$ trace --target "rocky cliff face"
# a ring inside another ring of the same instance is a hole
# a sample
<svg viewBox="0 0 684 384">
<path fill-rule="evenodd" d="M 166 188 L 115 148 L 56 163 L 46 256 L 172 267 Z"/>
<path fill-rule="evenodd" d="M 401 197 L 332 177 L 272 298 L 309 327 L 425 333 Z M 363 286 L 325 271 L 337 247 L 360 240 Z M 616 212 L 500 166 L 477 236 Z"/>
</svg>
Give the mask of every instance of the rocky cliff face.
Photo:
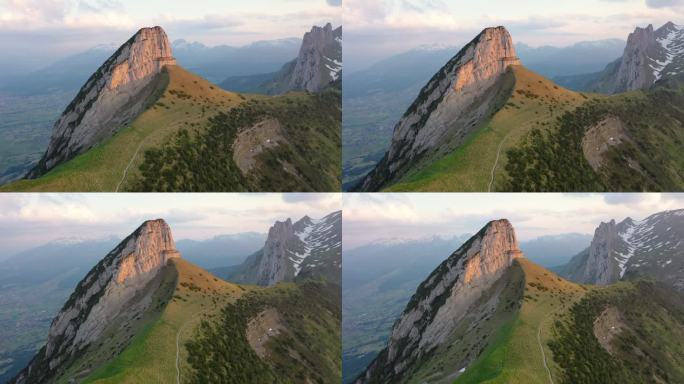
<svg viewBox="0 0 684 384">
<path fill-rule="evenodd" d="M 292 281 L 305 278 L 322 278 L 337 284 L 341 281 L 341 212 L 334 212 L 321 219 L 313 219 L 307 216 L 294 223 L 289 219 L 282 222 L 277 222 L 271 227 L 263 249 L 248 258 L 230 279 L 238 282 L 251 283 L 266 286 L 271 286 L 283 281 Z"/>
<path fill-rule="evenodd" d="M 680 291 L 684 291 L 684 209 L 657 213 L 639 222 L 629 218 L 617 224 L 613 221 L 599 224 L 589 248 L 573 258 L 562 274 L 569 279 L 577 282 L 602 285 L 614 283 L 624 278 L 646 277 L 670 284 Z"/>
<path fill-rule="evenodd" d="M 453 150 L 497 108 L 495 102 L 500 91 L 499 81 L 510 65 L 519 65 L 511 37 L 504 27 L 486 28 L 434 75 L 395 127 L 390 148 L 378 165 L 359 185 L 360 190 L 377 190 L 395 181 L 413 167 L 418 167 L 424 161 Z"/>
<path fill-rule="evenodd" d="M 60 164 L 82 153 L 116 133 L 120 128 L 131 122 L 145 109 L 159 84 L 155 81 L 165 65 L 176 65 L 166 33 L 161 27 L 141 29 L 123 45 L 93 74 L 68 106 L 54 125 L 51 139 L 46 152 L 37 166 L 27 174 L 28 179 L 38 177 Z"/>
<path fill-rule="evenodd" d="M 334 30 L 329 22 L 324 28 L 314 26 L 309 33 L 308 31 L 304 36 L 301 48 L 290 78 L 289 85 L 290 89 L 297 89 L 306 90 L 312 92 L 317 92 L 330 83 L 340 78 L 342 67 L 342 26 Z"/>
<path fill-rule="evenodd" d="M 151 305 L 151 301 L 144 293 L 147 287 L 171 258 L 181 257 L 176 249 L 170 229 L 164 220 L 146 221 L 132 234 L 124 240 L 90 271 L 77 286 L 74 292 L 52 322 L 46 344 L 28 366 L 11 382 L 16 383 L 36 383 L 49 382 L 61 366 L 76 356 L 101 337 L 106 328 L 115 322 L 137 317 Z"/>
<path fill-rule="evenodd" d="M 305 33 L 299 53 L 296 59 L 284 65 L 274 78 L 262 86 L 269 94 L 280 94 L 295 90 L 303 90 L 311 92 L 317 92 L 334 82 L 341 81 L 342 71 L 342 26 L 334 29 L 329 22 L 323 27 L 313 26 L 310 32 Z"/>
<path fill-rule="evenodd" d="M 387 346 L 356 381 L 356 384 L 379 382 L 400 382 L 412 365 L 444 341 L 459 325 L 471 306 L 491 287 L 500 279 L 516 258 L 522 257 L 513 228 L 506 219 L 490 222 L 448 258 L 420 285 L 404 311 L 394 325 Z"/>
<path fill-rule="evenodd" d="M 645 28 L 636 28 L 634 32 L 630 34 L 622 57 L 615 62 L 610 64 L 602 73 L 593 90 L 609 93 L 616 93 L 651 87 L 655 82 L 663 78 L 684 73 L 684 27 L 669 22 L 656 30 L 650 25 Z"/>
</svg>

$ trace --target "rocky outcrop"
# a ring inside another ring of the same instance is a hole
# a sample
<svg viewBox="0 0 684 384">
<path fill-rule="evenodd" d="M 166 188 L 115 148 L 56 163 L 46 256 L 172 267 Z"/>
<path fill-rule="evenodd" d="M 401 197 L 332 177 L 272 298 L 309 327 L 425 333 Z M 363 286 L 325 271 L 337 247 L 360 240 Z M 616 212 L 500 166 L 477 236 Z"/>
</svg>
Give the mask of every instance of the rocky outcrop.
<svg viewBox="0 0 684 384">
<path fill-rule="evenodd" d="M 595 231 L 592 241 L 586 252 L 582 266 L 573 271 L 572 275 L 566 276 L 575 282 L 598 284 L 610 284 L 619 280 L 621 276 L 619 267 L 617 261 L 614 256 L 616 252 L 624 251 L 624 244 L 619 234 L 624 232 L 627 226 L 631 225 L 631 219 L 628 219 L 618 224 L 613 220 L 607 223 L 601 223 Z"/>
<path fill-rule="evenodd" d="M 522 257 L 513 227 L 506 219 L 490 222 L 448 258 L 421 283 L 403 313 L 393 326 L 387 346 L 356 381 L 355 384 L 401 382 L 412 365 L 442 343 L 453 333 L 474 303 L 503 276 L 516 258 Z"/>
<path fill-rule="evenodd" d="M 589 247 L 571 260 L 560 273 L 568 279 L 582 283 L 606 285 L 614 283 L 622 279 L 645 277 L 669 284 L 679 290 L 684 291 L 684 221 L 684 210 L 659 212 L 640 221 L 628 218 L 617 224 L 614 220 L 600 224 Z"/>
<path fill-rule="evenodd" d="M 277 95 L 292 91 L 301 91 L 318 92 L 332 86 L 337 88 L 341 87 L 342 68 L 342 26 L 334 29 L 329 22 L 323 27 L 314 26 L 311 30 L 304 35 L 297 58 L 284 64 L 279 71 L 272 73 L 230 77 L 219 83 L 220 87 L 229 91 L 236 92 L 261 93 L 272 95 Z"/>
<path fill-rule="evenodd" d="M 175 245 L 170 229 L 164 220 L 146 221 L 132 234 L 124 240 L 90 271 L 77 287 L 51 324 L 46 344 L 28 366 L 11 383 L 36 383 L 49 382 L 64 364 L 79 355 L 92 343 L 99 339 L 107 327 L 116 322 L 137 317 L 147 309 L 152 303 L 141 294 L 170 259 L 180 257 Z"/>
<path fill-rule="evenodd" d="M 46 152 L 36 167 L 28 173 L 27 178 L 37 178 L 62 163 L 84 152 L 113 135 L 122 127 L 130 123 L 149 105 L 159 86 L 158 76 L 166 65 L 176 65 L 166 33 L 161 27 L 141 29 L 123 45 L 93 74 L 68 106 L 54 125 L 51 139 Z"/>
<path fill-rule="evenodd" d="M 270 229 L 264 247 L 246 260 L 243 264 L 228 277 L 231 281 L 269 286 L 285 281 L 310 278 L 321 278 L 333 283 L 339 284 L 341 280 L 341 212 L 337 211 L 321 219 L 313 219 L 307 216 L 294 223 L 290 219 L 276 222 Z"/>
<path fill-rule="evenodd" d="M 270 78 L 258 87 L 258 91 L 273 95 L 282 94 L 291 91 L 300 91 L 319 92 L 333 83 L 341 81 L 342 71 L 342 26 L 334 29 L 329 22 L 323 27 L 313 26 L 310 32 L 305 33 L 299 53 L 297 58 L 285 64 L 280 71 L 270 75 L 255 75 L 250 78 L 258 79 L 265 76 Z M 241 77 L 227 80 L 220 85 L 229 90 L 234 90 L 233 80 L 240 79 L 244 81 L 251 77 Z"/>
<path fill-rule="evenodd" d="M 363 191 L 375 191 L 395 182 L 410 169 L 414 169 L 441 154 L 445 154 L 453 150 L 495 110 L 499 108 L 495 103 L 500 92 L 505 92 L 500 81 L 510 66 L 520 64 L 515 52 L 511 37 L 504 27 L 486 28 L 434 75 L 394 128 L 392 142 L 389 150 L 377 166 L 356 188 Z"/>
<path fill-rule="evenodd" d="M 605 70 L 600 74 L 596 83 L 592 86 L 591 90 L 608 93 L 616 93 L 640 89 L 647 89 L 660 79 L 684 73 L 684 27 L 669 22 L 656 30 L 650 25 L 645 28 L 636 28 L 634 32 L 630 34 L 623 55 L 616 62 L 609 64 Z"/>
<path fill-rule="evenodd" d="M 323 28 L 315 26 L 308 32 L 304 36 L 301 48 L 289 79 L 288 86 L 289 90 L 306 90 L 311 92 L 315 92 L 319 91 L 330 83 L 337 80 L 341 77 L 342 63 L 342 26 L 334 30 L 329 22 Z"/>
</svg>

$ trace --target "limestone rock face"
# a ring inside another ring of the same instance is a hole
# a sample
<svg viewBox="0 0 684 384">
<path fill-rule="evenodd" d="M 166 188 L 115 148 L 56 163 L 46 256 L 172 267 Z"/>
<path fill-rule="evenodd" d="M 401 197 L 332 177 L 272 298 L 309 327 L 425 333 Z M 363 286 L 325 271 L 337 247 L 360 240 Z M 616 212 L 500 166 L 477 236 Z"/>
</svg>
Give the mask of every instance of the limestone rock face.
<svg viewBox="0 0 684 384">
<path fill-rule="evenodd" d="M 170 259 L 180 257 L 175 245 L 170 229 L 164 220 L 146 221 L 132 234 L 124 240 L 90 271 L 77 287 L 51 324 L 46 345 L 25 369 L 17 377 L 14 382 L 19 383 L 28 383 L 28 379 L 37 381 L 36 370 L 47 378 L 66 361 L 74 356 L 100 337 L 105 329 L 117 319 L 132 318 L 145 311 L 151 302 L 140 298 L 141 293 Z"/>
<path fill-rule="evenodd" d="M 640 89 L 645 89 L 650 87 L 657 81 L 663 78 L 684 73 L 684 27 L 670 22 L 655 30 L 651 24 L 645 28 L 636 28 L 634 32 L 630 34 L 622 57 L 615 63 L 610 64 L 603 73 L 594 90 L 610 93 L 616 93 Z"/>
<path fill-rule="evenodd" d="M 523 257 L 518 245 L 514 230 L 509 221 L 504 219 L 490 222 L 477 234 L 470 239 L 446 260 L 424 281 L 420 285 L 404 311 L 393 327 L 387 347 L 357 380 L 357 384 L 372 382 L 390 382 L 402 376 L 406 369 L 435 347 L 446 341 L 447 337 L 457 328 L 471 306 L 492 286 L 500 279 L 516 258 Z"/>
<path fill-rule="evenodd" d="M 564 268 L 562 275 L 571 280 L 582 283 L 606 285 L 614 283 L 622 279 L 644 277 L 672 285 L 677 290 L 684 291 L 684 242 L 680 239 L 684 238 L 684 209 L 657 213 L 639 221 L 628 218 L 617 224 L 614 220 L 600 224 L 589 247 L 584 251 L 574 257 Z"/>
<path fill-rule="evenodd" d="M 289 85 L 290 89 L 297 89 L 306 90 L 312 92 L 317 92 L 330 83 L 336 80 L 341 76 L 342 64 L 342 48 L 341 44 L 342 34 L 342 26 L 334 30 L 329 22 L 323 28 L 315 26 L 308 32 L 304 36 L 301 48 L 290 78 Z"/>
<path fill-rule="evenodd" d="M 321 278 L 338 285 L 341 281 L 341 211 L 332 213 L 321 219 L 313 219 L 306 216 L 294 223 L 290 219 L 276 222 L 270 229 L 264 247 L 246 260 L 236 273 L 229 279 L 237 282 L 271 286 L 284 281 L 292 281 L 302 278 Z"/>
<path fill-rule="evenodd" d="M 156 88 L 155 80 L 165 66 L 176 64 L 167 35 L 161 27 L 141 29 L 115 52 L 89 79 L 65 110 L 54 125 L 51 139 L 46 152 L 37 166 L 28 173 L 27 178 L 38 177 L 60 164 L 82 153 L 116 133 L 120 128 L 133 121 L 146 107 Z"/>
<path fill-rule="evenodd" d="M 486 28 L 442 68 L 433 77 L 421 91 L 418 97 L 395 126 L 391 145 L 389 150 L 373 171 L 363 180 L 357 189 L 369 191 L 377 190 L 395 181 L 410 168 L 418 166 L 420 162 L 437 154 L 444 154 L 460 145 L 466 136 L 480 125 L 492 110 L 496 96 L 500 90 L 498 84 L 508 67 L 520 64 L 515 52 L 511 36 L 504 27 Z"/>
<path fill-rule="evenodd" d="M 318 92 L 334 82 L 341 81 L 342 71 L 342 26 L 334 29 L 329 22 L 323 27 L 314 26 L 309 32 L 305 33 L 299 53 L 297 58 L 285 64 L 274 77 L 261 86 L 270 94 L 281 94 L 291 91 L 301 91 Z"/>
<path fill-rule="evenodd" d="M 288 249 L 293 246 L 297 239 L 294 235 L 292 220 L 288 219 L 283 222 L 278 221 L 270 228 L 266 242 L 263 249 L 263 255 L 259 263 L 257 273 L 257 284 L 269 286 L 284 280 L 288 274 L 288 261 L 287 259 Z"/>
</svg>

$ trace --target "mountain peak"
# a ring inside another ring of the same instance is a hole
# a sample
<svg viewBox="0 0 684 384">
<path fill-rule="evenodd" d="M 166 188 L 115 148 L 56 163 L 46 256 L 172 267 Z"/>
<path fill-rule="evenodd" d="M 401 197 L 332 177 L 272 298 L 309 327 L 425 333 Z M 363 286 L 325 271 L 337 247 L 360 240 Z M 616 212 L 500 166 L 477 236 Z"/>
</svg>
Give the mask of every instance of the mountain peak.
<svg viewBox="0 0 684 384">
<path fill-rule="evenodd" d="M 312 92 L 317 92 L 336 80 L 340 78 L 342 69 L 342 49 L 341 45 L 342 31 L 341 27 L 334 29 L 331 23 L 327 23 L 324 27 L 314 26 L 309 32 L 305 33 L 297 59 L 292 63 L 287 90 L 304 90 Z"/>
<path fill-rule="evenodd" d="M 308 278 L 317 279 L 322 278 L 332 283 L 340 284 L 341 278 L 341 211 L 330 214 L 321 219 L 314 219 L 306 216 L 294 223 L 289 219 L 283 222 L 277 222 L 271 227 L 263 248 L 249 257 L 229 279 L 237 282 L 269 286 L 282 282 Z"/>
<path fill-rule="evenodd" d="M 607 223 L 601 223 L 596 230 L 589 248 L 574 257 L 568 264 L 563 275 L 576 282 L 602 285 L 615 283 L 620 280 L 632 277 L 645 277 L 673 285 L 677 290 L 684 291 L 684 280 L 675 272 L 684 266 L 684 259 L 680 257 L 684 244 L 680 240 L 684 232 L 684 210 L 657 212 L 642 220 L 626 219 L 617 224 L 612 220 Z"/>
<path fill-rule="evenodd" d="M 171 260 L 181 257 L 175 246 L 169 226 L 163 219 L 146 221 L 104 257 L 79 283 L 50 326 L 47 342 L 30 364 L 15 378 L 14 383 L 48 382 L 50 377 L 56 377 L 62 367 L 103 335 L 108 327 L 123 322 L 138 318 L 154 304 L 149 295 L 159 288 L 161 271 Z"/>
<path fill-rule="evenodd" d="M 489 117 L 496 104 L 499 92 L 504 89 L 500 80 L 512 65 L 520 65 L 512 39 L 506 28 L 499 26 L 484 29 L 440 69 L 421 90 L 418 96 L 395 126 L 391 146 L 385 156 L 357 188 L 363 191 L 376 191 L 397 181 L 412 168 L 421 168 L 423 162 L 437 156 L 451 152 L 456 148 Z"/>
<path fill-rule="evenodd" d="M 670 21 L 656 30 L 651 23 L 646 28 L 638 27 L 629 35 L 622 57 L 615 62 L 608 65 L 601 76 L 600 82 L 596 85 L 594 90 L 610 93 L 616 93 L 641 89 L 646 89 L 654 85 L 659 80 L 684 73 L 684 29 Z"/>
<path fill-rule="evenodd" d="M 167 35 L 160 26 L 148 28 L 142 28 L 117 50 L 88 80 L 55 123 L 48 148 L 37 166 L 28 173 L 27 178 L 39 177 L 61 163 L 71 159 L 113 135 L 121 128 L 132 122 L 146 107 L 148 98 L 154 94 L 155 80 L 165 66 L 176 64 Z"/>
<path fill-rule="evenodd" d="M 445 342 L 468 313 L 468 309 L 500 279 L 517 258 L 524 257 L 519 248 L 513 225 L 506 219 L 492 220 L 436 268 L 419 286 L 402 314 L 393 327 L 387 347 L 357 380 L 356 384 L 375 382 L 394 382 L 405 374 L 407 369 L 439 345 Z"/>
</svg>

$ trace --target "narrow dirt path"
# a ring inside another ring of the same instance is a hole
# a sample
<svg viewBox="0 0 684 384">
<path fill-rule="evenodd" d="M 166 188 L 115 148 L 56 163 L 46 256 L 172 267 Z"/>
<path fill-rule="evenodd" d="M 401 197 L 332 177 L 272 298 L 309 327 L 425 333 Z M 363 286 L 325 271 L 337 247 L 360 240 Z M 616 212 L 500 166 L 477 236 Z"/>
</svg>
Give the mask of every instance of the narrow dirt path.
<svg viewBox="0 0 684 384">
<path fill-rule="evenodd" d="M 491 170 L 491 175 L 488 187 L 488 192 L 491 192 L 492 187 L 494 179 L 494 174 L 499 160 L 502 147 L 504 143 L 513 131 L 509 131 L 509 132 L 502 140 L 499 144 L 497 151 L 497 155 L 494 163 Z"/>
<path fill-rule="evenodd" d="M 140 149 L 150 135 L 149 135 L 142 139 L 138 145 L 133 156 L 124 170 L 123 174 L 120 181 L 116 186 L 116 190 L 113 192 L 118 192 L 121 187 L 128 174 L 128 170 L 132 167 L 131 166 L 136 157 L 138 157 L 138 152 L 140 152 Z M 200 115 L 200 119 L 204 119 L 204 112 L 199 112 L 196 114 Z M 168 126 L 175 128 L 182 124 L 173 124 Z"/>
<path fill-rule="evenodd" d="M 119 190 L 121 186 L 127 175 L 127 173 L 145 141 L 146 141 L 147 137 L 145 139 L 141 140 L 136 150 L 125 169 L 124 168 L 123 174 L 121 179 L 117 185 L 115 192 L 119 192 Z"/>
<path fill-rule="evenodd" d="M 538 329 L 537 339 L 540 349 L 542 356 L 543 363 L 544 367 L 547 372 L 549 379 L 550 384 L 554 384 L 554 382 L 549 368 L 547 362 L 547 360 L 544 349 L 542 344 L 541 337 L 542 328 L 543 324 L 553 313 L 551 313 L 545 317 L 540 323 Z"/>
<path fill-rule="evenodd" d="M 195 320 L 195 318 L 192 318 L 185 322 L 179 329 L 176 336 L 176 357 L 175 364 L 177 375 L 176 380 L 176 384 L 180 384 L 181 383 L 180 374 L 180 336 L 182 332 L 186 327 L 187 326 Z"/>
</svg>

